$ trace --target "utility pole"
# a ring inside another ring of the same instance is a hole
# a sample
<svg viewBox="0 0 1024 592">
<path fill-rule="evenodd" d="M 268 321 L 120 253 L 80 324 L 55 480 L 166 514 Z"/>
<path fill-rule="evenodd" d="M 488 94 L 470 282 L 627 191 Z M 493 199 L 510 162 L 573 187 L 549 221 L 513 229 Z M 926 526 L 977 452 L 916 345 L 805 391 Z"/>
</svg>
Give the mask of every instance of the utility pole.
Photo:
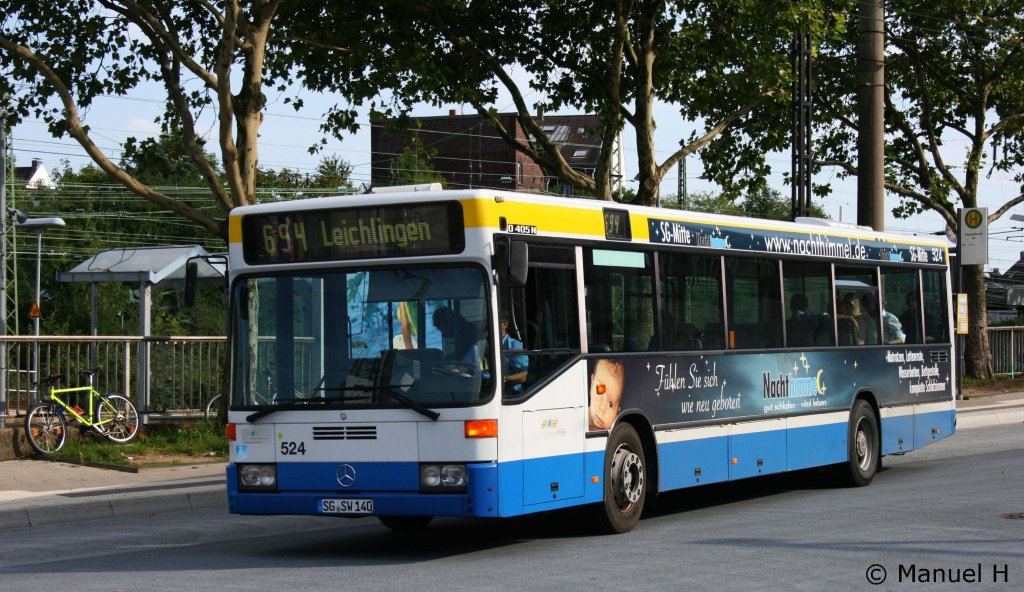
<svg viewBox="0 0 1024 592">
<path fill-rule="evenodd" d="M 7 112 L 5 105 L 0 105 L 0 338 L 7 336 L 6 321 L 7 317 L 6 308 L 7 301 L 6 288 L 6 226 L 7 216 L 6 212 L 7 154 L 6 119 Z M 7 355 L 6 340 L 0 339 L 0 426 L 5 427 L 8 409 L 7 394 Z"/>
<path fill-rule="evenodd" d="M 791 219 L 810 216 L 811 192 L 811 139 L 812 99 L 811 84 L 812 78 L 811 41 L 810 32 L 800 31 L 794 37 L 792 48 L 792 67 L 794 74 L 794 80 L 792 93 L 793 113 L 792 127 L 791 168 Z"/>
<path fill-rule="evenodd" d="M 883 0 L 863 0 L 859 3 L 858 14 L 859 29 L 858 66 L 858 209 L 857 224 L 869 226 L 878 231 L 884 230 L 884 29 L 884 17 Z"/>
<path fill-rule="evenodd" d="M 678 161 L 677 170 L 678 174 L 677 193 L 677 203 L 680 210 L 686 209 L 688 206 L 688 198 L 686 172 L 686 158 L 685 156 Z"/>
</svg>

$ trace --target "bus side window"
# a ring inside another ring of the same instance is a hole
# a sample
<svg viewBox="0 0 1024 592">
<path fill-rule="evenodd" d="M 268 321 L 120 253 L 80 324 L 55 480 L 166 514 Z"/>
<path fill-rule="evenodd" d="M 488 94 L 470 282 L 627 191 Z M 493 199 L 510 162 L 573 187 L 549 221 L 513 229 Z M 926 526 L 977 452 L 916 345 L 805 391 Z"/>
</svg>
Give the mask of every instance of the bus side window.
<svg viewBox="0 0 1024 592">
<path fill-rule="evenodd" d="M 657 350 L 657 336 L 654 315 L 654 270 L 652 253 L 595 249 L 584 249 L 588 342 L 592 351 L 648 351 L 653 348 Z"/>
<path fill-rule="evenodd" d="M 949 330 L 949 323 L 947 303 L 947 291 L 945 283 L 945 273 L 938 270 L 924 270 L 922 274 L 923 286 L 925 343 L 949 343 L 950 339 Z"/>
<path fill-rule="evenodd" d="M 722 345 L 722 320 L 721 271 L 720 258 L 678 253 L 659 253 L 659 261 L 662 340 L 661 349 L 668 351 L 688 351 L 708 349 L 720 349 Z"/>
<path fill-rule="evenodd" d="M 726 257 L 729 330 L 730 334 L 728 347 L 737 349 L 760 348 L 782 348 L 782 325 L 780 321 L 782 313 L 778 261 L 754 258 Z"/>
<path fill-rule="evenodd" d="M 828 263 L 796 261 L 783 261 L 785 301 L 787 306 L 786 325 L 786 347 L 830 346 L 835 344 L 831 279 L 831 269 Z"/>
</svg>

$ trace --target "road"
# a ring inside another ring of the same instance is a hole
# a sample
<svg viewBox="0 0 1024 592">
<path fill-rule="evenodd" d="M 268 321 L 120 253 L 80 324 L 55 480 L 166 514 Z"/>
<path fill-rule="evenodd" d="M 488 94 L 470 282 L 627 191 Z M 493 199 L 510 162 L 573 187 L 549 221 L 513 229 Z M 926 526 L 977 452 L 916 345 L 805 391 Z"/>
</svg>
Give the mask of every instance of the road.
<svg viewBox="0 0 1024 592">
<path fill-rule="evenodd" d="M 198 511 L 57 526 L 43 526 L 0 533 L 0 590 L 7 592 L 71 589 L 76 591 L 249 590 L 684 590 L 1019 590 L 1024 584 L 1024 430 L 1019 426 L 969 430 L 906 457 L 885 458 L 885 468 L 870 487 L 860 489 L 834 488 L 819 474 L 774 477 L 662 496 L 654 512 L 631 533 L 615 536 L 594 535 L 585 524 L 591 515 L 577 510 L 503 521 L 438 520 L 424 534 L 401 536 L 386 530 L 373 519 L 342 519 L 232 516 L 219 511 Z M 867 578 L 880 578 L 884 569 L 884 583 L 873 586 Z"/>
</svg>

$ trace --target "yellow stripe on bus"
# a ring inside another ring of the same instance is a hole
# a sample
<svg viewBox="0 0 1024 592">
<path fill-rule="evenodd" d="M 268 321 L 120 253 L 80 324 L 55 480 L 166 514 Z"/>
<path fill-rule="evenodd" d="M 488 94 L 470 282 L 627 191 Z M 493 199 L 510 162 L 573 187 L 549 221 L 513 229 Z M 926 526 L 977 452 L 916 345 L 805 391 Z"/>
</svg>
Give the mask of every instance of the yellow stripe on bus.
<svg viewBox="0 0 1024 592">
<path fill-rule="evenodd" d="M 464 223 L 466 228 L 499 228 L 499 218 L 504 217 L 509 225 L 535 226 L 539 232 L 581 235 L 604 236 L 604 222 L 601 210 L 595 210 L 547 204 L 533 204 L 508 200 L 498 203 L 491 199 L 465 199 L 460 201 L 464 210 Z"/>
</svg>

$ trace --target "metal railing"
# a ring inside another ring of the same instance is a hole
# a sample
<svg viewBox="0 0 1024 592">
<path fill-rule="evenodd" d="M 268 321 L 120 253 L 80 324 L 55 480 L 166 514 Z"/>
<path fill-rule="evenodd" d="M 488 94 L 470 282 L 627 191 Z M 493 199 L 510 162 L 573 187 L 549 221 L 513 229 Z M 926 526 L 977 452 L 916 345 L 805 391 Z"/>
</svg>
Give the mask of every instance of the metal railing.
<svg viewBox="0 0 1024 592">
<path fill-rule="evenodd" d="M 65 376 L 65 386 L 87 385 L 87 378 L 79 372 L 99 367 L 94 386 L 102 392 L 122 394 L 134 402 L 145 420 L 199 415 L 204 411 L 207 402 L 222 391 L 226 361 L 226 337 L 120 337 L 24 336 L 5 336 L 0 339 L 6 346 L 7 359 L 0 362 L 7 373 L 7 400 L 8 415 L 23 415 L 36 398 L 33 385 L 37 379 L 32 363 L 37 342 L 39 350 L 39 375 L 44 376 L 59 374 Z"/>
<path fill-rule="evenodd" d="M 1010 326 L 1006 327 L 989 327 L 988 332 L 993 374 L 1006 374 L 1015 375 L 1024 371 L 1024 327 L 1018 326 Z"/>
</svg>

